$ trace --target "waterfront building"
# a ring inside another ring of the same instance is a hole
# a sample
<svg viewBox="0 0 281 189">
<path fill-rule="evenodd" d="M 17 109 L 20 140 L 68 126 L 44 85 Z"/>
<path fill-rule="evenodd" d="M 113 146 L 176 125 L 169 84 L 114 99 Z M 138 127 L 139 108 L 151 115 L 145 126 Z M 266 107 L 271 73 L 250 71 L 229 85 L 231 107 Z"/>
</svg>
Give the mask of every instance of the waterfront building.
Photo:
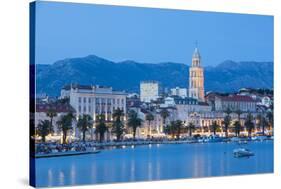
<svg viewBox="0 0 281 189">
<path fill-rule="evenodd" d="M 176 119 L 179 120 L 183 121 L 184 124 L 186 124 L 193 118 L 189 117 L 192 116 L 194 114 L 201 114 L 207 112 L 211 112 L 211 106 L 209 106 L 209 104 L 205 102 L 201 102 L 195 99 L 187 97 L 188 98 L 175 98 L 175 107 L 177 112 L 176 113 L 177 116 Z"/>
<path fill-rule="evenodd" d="M 153 100 L 157 100 L 158 97 L 159 99 L 160 93 L 160 85 L 158 81 L 142 81 L 140 84 L 140 99 L 142 102 L 146 102 L 148 103 L 152 101 Z"/>
<path fill-rule="evenodd" d="M 163 135 L 163 130 L 162 119 L 159 113 L 156 112 L 158 111 L 150 111 L 146 109 L 140 109 L 139 116 L 142 120 L 143 120 L 142 125 L 139 129 L 139 137 L 141 138 L 154 137 L 158 137 Z M 151 114 L 153 117 L 153 119 L 149 121 L 145 119 L 148 114 Z"/>
<path fill-rule="evenodd" d="M 201 68 L 201 57 L 198 48 L 195 48 L 195 50 L 192 57 L 192 64 L 190 68 L 189 69 L 189 97 L 194 98 L 199 100 L 197 101 L 204 101 L 204 70 L 202 66 Z"/>
<path fill-rule="evenodd" d="M 234 111 L 236 110 L 240 110 L 244 112 L 256 112 L 256 109 L 257 101 L 253 99 L 253 98 L 249 96 L 237 95 L 234 94 L 226 96 L 219 95 L 215 93 L 209 93 L 206 97 L 206 101 L 210 104 L 211 104 L 213 110 L 216 111 L 226 111 L 228 108 Z"/>
<path fill-rule="evenodd" d="M 110 87 L 98 86 L 89 86 L 75 85 L 70 86 L 70 105 L 76 110 L 77 116 L 85 114 L 92 116 L 93 120 L 95 120 L 96 116 L 100 114 L 104 114 L 106 121 L 112 121 L 112 114 L 116 108 L 122 109 L 125 114 L 126 112 L 126 99 L 127 93 L 120 91 L 115 91 Z"/>
<path fill-rule="evenodd" d="M 58 103 L 36 103 L 35 120 L 35 131 L 36 129 L 36 128 L 41 121 L 48 120 L 50 121 L 51 119 L 52 118 L 48 116 L 48 113 L 51 111 L 55 112 L 56 114 L 52 119 L 52 123 L 54 131 L 51 135 L 47 136 L 46 140 L 52 140 L 56 141 L 57 140 L 61 140 L 61 132 L 58 127 L 57 122 L 58 121 L 60 120 L 60 117 L 66 115 L 71 112 L 71 113 L 75 114 L 75 111 L 69 104 L 65 103 L 66 104 Z M 69 136 L 71 138 L 75 138 L 74 133 L 71 132 Z M 75 127 L 75 123 L 73 121 L 73 127 Z"/>
<path fill-rule="evenodd" d="M 172 96 L 176 96 L 183 97 L 184 98 L 188 96 L 187 93 L 187 88 L 183 88 L 177 87 L 176 88 L 172 88 L 170 91 L 172 92 L 170 92 Z"/>
</svg>

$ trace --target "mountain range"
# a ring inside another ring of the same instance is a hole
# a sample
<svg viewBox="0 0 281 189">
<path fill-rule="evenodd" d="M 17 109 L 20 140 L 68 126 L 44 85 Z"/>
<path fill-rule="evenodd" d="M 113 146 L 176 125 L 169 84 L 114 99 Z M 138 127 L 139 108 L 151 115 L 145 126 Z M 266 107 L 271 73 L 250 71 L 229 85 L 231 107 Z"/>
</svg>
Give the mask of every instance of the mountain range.
<svg viewBox="0 0 281 189">
<path fill-rule="evenodd" d="M 177 86 L 182 87 L 187 87 L 189 75 L 189 66 L 184 64 L 171 62 L 155 63 L 140 63 L 133 61 L 114 62 L 94 55 L 90 55 L 82 58 L 70 58 L 58 61 L 52 64 L 36 64 L 36 94 L 46 94 L 50 96 L 57 96 L 60 94 L 60 90 L 65 84 L 76 83 L 86 85 L 97 85 L 112 86 L 114 90 L 124 90 L 128 92 L 139 92 L 139 87 L 140 81 L 147 80 L 157 80 L 166 88 L 172 88 Z M 204 68 L 205 82 L 205 91 L 232 92 L 244 87 L 257 88 L 273 88 L 273 62 L 260 62 L 250 61 L 238 62 L 227 60 L 215 66 L 209 66 Z"/>
</svg>

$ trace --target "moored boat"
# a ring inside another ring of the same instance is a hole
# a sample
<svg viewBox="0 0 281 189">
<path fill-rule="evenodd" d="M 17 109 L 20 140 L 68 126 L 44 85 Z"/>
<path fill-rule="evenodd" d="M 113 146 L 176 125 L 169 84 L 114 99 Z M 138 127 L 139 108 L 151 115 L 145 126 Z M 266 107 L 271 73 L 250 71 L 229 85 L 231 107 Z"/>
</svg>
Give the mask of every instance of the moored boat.
<svg viewBox="0 0 281 189">
<path fill-rule="evenodd" d="M 254 156 L 254 153 L 249 150 L 250 149 L 242 148 L 236 148 L 238 149 L 234 149 L 233 152 L 234 157 L 247 157 Z"/>
</svg>

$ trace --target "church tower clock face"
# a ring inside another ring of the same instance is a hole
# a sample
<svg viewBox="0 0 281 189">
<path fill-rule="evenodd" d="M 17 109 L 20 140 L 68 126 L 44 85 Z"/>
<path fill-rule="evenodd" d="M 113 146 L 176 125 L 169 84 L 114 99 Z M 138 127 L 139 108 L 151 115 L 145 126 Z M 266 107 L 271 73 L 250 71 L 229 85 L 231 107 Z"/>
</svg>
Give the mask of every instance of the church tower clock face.
<svg viewBox="0 0 281 189">
<path fill-rule="evenodd" d="M 197 101 L 204 101 L 204 71 L 202 67 L 201 66 L 201 57 L 198 48 L 195 48 L 192 58 L 192 62 L 191 66 L 189 70 L 189 97 L 194 98 L 199 100 Z"/>
</svg>

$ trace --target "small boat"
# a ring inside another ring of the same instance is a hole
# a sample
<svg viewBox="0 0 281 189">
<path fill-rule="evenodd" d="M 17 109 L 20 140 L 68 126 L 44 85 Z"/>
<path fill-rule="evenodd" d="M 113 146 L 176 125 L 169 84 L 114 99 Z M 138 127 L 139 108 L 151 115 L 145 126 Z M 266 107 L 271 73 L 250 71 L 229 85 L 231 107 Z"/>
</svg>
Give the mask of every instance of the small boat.
<svg viewBox="0 0 281 189">
<path fill-rule="evenodd" d="M 243 157 L 247 157 L 254 156 L 254 153 L 249 150 L 250 149 L 242 148 L 236 148 L 238 149 L 234 149 L 233 152 L 234 157 L 238 157 L 236 158 Z"/>
<path fill-rule="evenodd" d="M 56 157 L 67 156 L 82 155 L 91 154 L 95 154 L 100 152 L 100 150 L 88 150 L 86 151 L 75 151 L 59 152 L 43 153 L 41 153 L 35 154 L 35 158 L 47 158 Z"/>
</svg>

